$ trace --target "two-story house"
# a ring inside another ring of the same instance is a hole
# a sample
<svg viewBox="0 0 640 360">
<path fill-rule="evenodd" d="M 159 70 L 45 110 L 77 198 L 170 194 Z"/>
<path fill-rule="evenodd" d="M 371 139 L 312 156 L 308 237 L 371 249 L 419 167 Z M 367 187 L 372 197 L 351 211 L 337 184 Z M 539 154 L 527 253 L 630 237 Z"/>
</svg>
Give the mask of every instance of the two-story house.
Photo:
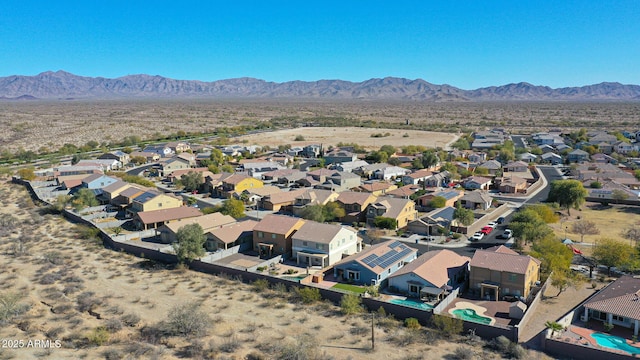
<svg viewBox="0 0 640 360">
<path fill-rule="evenodd" d="M 269 258 L 277 255 L 281 255 L 285 258 L 290 258 L 292 249 L 292 236 L 305 224 L 304 220 L 300 218 L 280 215 L 270 214 L 264 217 L 253 229 L 253 249 L 259 253 L 261 257 Z"/>
<path fill-rule="evenodd" d="M 336 201 L 344 208 L 346 213 L 345 218 L 340 220 L 347 222 L 360 222 L 365 221 L 366 217 L 365 211 L 368 205 L 376 200 L 378 198 L 370 193 L 347 191 L 340 193 Z"/>
<path fill-rule="evenodd" d="M 473 257 L 470 262 L 470 288 L 478 293 L 481 298 L 491 300 L 499 300 L 506 295 L 513 295 L 528 298 L 532 289 L 540 279 L 540 261 L 528 255 L 521 255 L 514 251 L 503 246 L 498 246 L 484 250 L 476 250 Z"/>
<path fill-rule="evenodd" d="M 155 190 L 149 190 L 132 198 L 131 206 L 126 211 L 131 215 L 140 212 L 144 212 L 164 209 L 181 207 L 183 204 L 183 200 L 170 195 L 161 193 Z"/>
<path fill-rule="evenodd" d="M 302 227 L 292 235 L 292 255 L 296 260 L 298 264 L 305 264 L 308 266 L 318 266 L 323 268 L 334 264 L 341 260 L 344 255 L 351 255 L 361 250 L 361 242 L 357 235 L 355 230 L 338 225 L 319 223 L 312 221 L 306 221 Z"/>
<path fill-rule="evenodd" d="M 366 210 L 366 220 L 368 225 L 373 226 L 376 218 L 381 217 L 394 219 L 396 220 L 397 228 L 403 228 L 411 221 L 416 220 L 418 214 L 415 208 L 415 204 L 412 200 L 389 197 L 380 197 L 374 202 L 369 204 Z"/>
<path fill-rule="evenodd" d="M 246 190 L 263 187 L 264 183 L 260 180 L 245 174 L 234 174 L 227 177 L 222 180 L 222 184 L 216 190 L 217 196 L 225 198 L 231 198 L 235 194 L 239 194 Z"/>
</svg>

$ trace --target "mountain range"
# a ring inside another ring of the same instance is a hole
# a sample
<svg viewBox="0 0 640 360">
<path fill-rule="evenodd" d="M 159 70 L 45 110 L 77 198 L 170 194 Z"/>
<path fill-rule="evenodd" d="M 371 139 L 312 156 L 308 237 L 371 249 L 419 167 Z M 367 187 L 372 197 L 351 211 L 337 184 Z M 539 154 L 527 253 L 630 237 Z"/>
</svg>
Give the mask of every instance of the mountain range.
<svg viewBox="0 0 640 360">
<path fill-rule="evenodd" d="M 435 85 L 421 79 L 412 80 L 392 77 L 376 78 L 360 82 L 337 80 L 270 82 L 253 78 L 239 78 L 206 82 L 194 80 L 178 80 L 164 77 L 141 74 L 112 78 L 78 76 L 64 71 L 47 71 L 34 76 L 15 75 L 6 77 L 0 77 L 0 99 L 10 100 L 59 99 L 110 99 L 133 98 L 244 98 L 260 99 L 273 98 L 324 99 L 403 100 L 444 102 L 485 101 L 594 101 L 607 100 L 630 101 L 640 100 L 640 86 L 609 82 L 579 87 L 554 88 L 533 85 L 525 82 L 467 90 L 448 85 Z"/>
</svg>

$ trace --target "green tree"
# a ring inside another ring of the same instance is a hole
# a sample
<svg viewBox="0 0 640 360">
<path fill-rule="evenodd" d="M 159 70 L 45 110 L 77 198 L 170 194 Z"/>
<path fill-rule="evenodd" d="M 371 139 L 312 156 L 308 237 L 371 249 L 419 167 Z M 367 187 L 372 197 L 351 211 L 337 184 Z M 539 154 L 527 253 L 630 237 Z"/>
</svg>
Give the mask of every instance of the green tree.
<svg viewBox="0 0 640 360">
<path fill-rule="evenodd" d="M 397 228 L 397 220 L 392 218 L 378 216 L 374 218 L 374 226 L 378 228 L 385 229 L 389 229 L 393 230 Z"/>
<path fill-rule="evenodd" d="M 25 167 L 27 168 L 18 169 L 17 174 L 21 179 L 29 181 L 35 179 L 35 172 L 33 167 Z"/>
<path fill-rule="evenodd" d="M 574 272 L 569 269 L 559 269 L 553 271 L 551 275 L 551 285 L 558 289 L 557 297 L 563 292 L 569 288 L 572 287 L 577 289 L 584 281 L 582 277 L 578 274 Z"/>
<path fill-rule="evenodd" d="M 468 226 L 472 224 L 475 220 L 474 214 L 472 210 L 464 208 L 459 205 L 458 205 L 454 211 L 453 218 L 460 224 L 464 226 Z"/>
<path fill-rule="evenodd" d="M 516 238 L 521 239 L 526 243 L 530 241 L 534 243 L 548 236 L 553 233 L 552 229 L 548 226 L 539 214 L 534 209 L 526 208 L 519 211 L 514 215 L 510 224 L 510 227 L 513 231 L 513 236 Z"/>
<path fill-rule="evenodd" d="M 186 225 L 178 229 L 176 236 L 177 241 L 173 245 L 174 251 L 180 263 L 188 263 L 204 255 L 205 253 L 204 244 L 206 239 L 202 228 L 199 224 L 195 223 Z"/>
<path fill-rule="evenodd" d="M 236 219 L 243 218 L 245 215 L 245 206 L 241 200 L 232 199 L 228 199 L 223 202 L 220 212 L 223 214 L 231 216 Z"/>
<path fill-rule="evenodd" d="M 194 191 L 199 189 L 202 184 L 204 183 L 203 174 L 200 172 L 189 171 L 189 172 L 181 176 L 177 185 L 183 186 L 185 191 L 190 192 Z"/>
<path fill-rule="evenodd" d="M 76 192 L 71 202 L 76 210 L 77 211 L 83 208 L 88 207 L 98 206 L 99 202 L 96 197 L 94 193 L 91 189 L 86 188 L 82 188 Z"/>
<path fill-rule="evenodd" d="M 548 198 L 548 201 L 556 202 L 561 206 L 567 209 L 567 214 L 570 215 L 570 208 L 579 209 L 582 204 L 583 204 L 588 193 L 581 182 L 577 180 L 557 180 L 552 182 Z"/>
<path fill-rule="evenodd" d="M 345 315 L 353 315 L 358 314 L 364 312 L 364 310 L 360 296 L 353 294 L 346 294 L 342 296 L 340 304 L 341 312 Z"/>
<path fill-rule="evenodd" d="M 559 221 L 559 216 L 555 212 L 553 208 L 548 205 L 544 204 L 536 204 L 532 205 L 528 205 L 526 208 L 538 214 L 539 217 L 547 224 L 551 223 L 555 223 Z"/>
<path fill-rule="evenodd" d="M 209 159 L 212 165 L 219 166 L 223 164 L 224 162 L 224 155 L 221 150 L 220 150 L 216 148 L 212 149 L 211 154 Z"/>
<path fill-rule="evenodd" d="M 317 204 L 315 205 L 309 205 L 307 206 L 301 211 L 300 215 L 303 219 L 310 220 L 318 222 L 324 222 L 325 218 L 325 216 L 322 205 Z"/>
<path fill-rule="evenodd" d="M 429 206 L 432 208 L 442 208 L 446 206 L 446 200 L 444 197 L 440 196 L 436 196 L 432 198 L 433 199 L 429 202 Z"/>
<path fill-rule="evenodd" d="M 552 272 L 569 270 L 569 269 L 573 255 L 573 251 L 552 236 L 548 236 L 533 243 L 532 250 L 530 254 L 533 257 L 541 260 L 541 271 L 547 274 Z"/>
<path fill-rule="evenodd" d="M 324 218 L 325 216 L 325 221 L 334 221 L 334 220 L 343 218 L 346 216 L 346 212 L 342 206 L 339 203 L 335 202 L 328 202 L 323 208 Z"/>
<path fill-rule="evenodd" d="M 366 156 L 365 160 L 376 163 L 386 163 L 389 158 L 389 154 L 383 151 L 373 151 Z"/>
<path fill-rule="evenodd" d="M 461 319 L 451 317 L 442 315 L 435 315 L 435 314 L 431 317 L 434 327 L 437 329 L 444 335 L 447 337 L 450 337 L 461 334 L 463 330 L 463 320 Z"/>
<path fill-rule="evenodd" d="M 562 324 L 555 322 L 551 321 L 547 321 L 544 326 L 552 331 L 551 336 L 553 337 L 556 332 L 559 332 L 563 330 L 564 328 Z"/>
<path fill-rule="evenodd" d="M 612 198 L 615 202 L 617 204 L 621 201 L 622 201 L 626 200 L 629 196 L 626 192 L 620 189 L 614 189 L 612 192 Z"/>
<path fill-rule="evenodd" d="M 430 168 L 436 165 L 440 162 L 440 160 L 437 154 L 434 150 L 428 150 L 424 152 L 423 151 L 421 158 L 422 167 L 420 168 Z"/>
<path fill-rule="evenodd" d="M 147 159 L 145 157 L 141 156 L 133 156 L 132 158 L 131 156 L 130 162 L 136 165 L 141 165 L 146 163 L 147 161 Z"/>
<path fill-rule="evenodd" d="M 633 255 L 635 252 L 632 246 L 619 241 L 607 238 L 604 238 L 599 240 L 593 250 L 592 256 L 596 260 L 598 264 L 607 266 L 609 275 L 612 267 L 621 267 L 630 263 L 634 260 Z"/>
<path fill-rule="evenodd" d="M 394 146 L 390 145 L 383 145 L 379 150 L 380 152 L 384 152 L 390 157 L 396 153 L 397 151 L 397 150 Z"/>
</svg>

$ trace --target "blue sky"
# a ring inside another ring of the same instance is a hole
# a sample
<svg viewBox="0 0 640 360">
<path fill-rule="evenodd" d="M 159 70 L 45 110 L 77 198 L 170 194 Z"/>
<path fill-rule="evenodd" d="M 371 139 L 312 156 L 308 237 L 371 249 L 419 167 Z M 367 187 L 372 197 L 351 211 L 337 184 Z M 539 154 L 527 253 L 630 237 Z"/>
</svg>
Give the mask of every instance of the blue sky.
<svg viewBox="0 0 640 360">
<path fill-rule="evenodd" d="M 3 1 L 0 10 L 0 75 L 34 75 L 47 70 L 64 70 L 78 75 L 112 77 L 143 73 L 174 78 L 209 81 L 247 76 L 272 81 L 339 79 L 354 81 L 391 76 L 413 79 L 420 78 L 435 84 L 448 84 L 466 89 L 524 81 L 553 87 L 578 86 L 608 81 L 640 84 L 640 5 L 639 1 L 487 1 L 474 0 L 466 1 L 215 1 L 24 1 Z"/>
</svg>

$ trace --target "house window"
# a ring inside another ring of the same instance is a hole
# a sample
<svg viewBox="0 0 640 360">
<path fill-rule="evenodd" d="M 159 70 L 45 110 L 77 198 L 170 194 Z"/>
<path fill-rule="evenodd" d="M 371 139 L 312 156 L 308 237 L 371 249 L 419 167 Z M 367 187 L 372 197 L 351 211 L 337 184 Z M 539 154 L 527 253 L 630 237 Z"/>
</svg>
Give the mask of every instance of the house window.
<svg viewBox="0 0 640 360">
<path fill-rule="evenodd" d="M 613 315 L 612 318 L 612 320 L 620 322 L 624 322 L 625 320 L 625 318 L 621 316 L 615 315 Z"/>
<path fill-rule="evenodd" d="M 516 281 L 517 279 L 517 274 L 509 274 L 509 281 Z"/>
<path fill-rule="evenodd" d="M 258 231 L 257 236 L 258 234 L 258 238 L 262 238 L 264 237 L 264 233 L 260 231 Z"/>
<path fill-rule="evenodd" d="M 419 286 L 415 285 L 410 285 L 409 288 L 409 292 L 412 293 L 417 293 L 422 289 Z"/>
<path fill-rule="evenodd" d="M 308 246 L 308 245 L 307 241 L 304 241 L 302 242 L 303 246 Z"/>
<path fill-rule="evenodd" d="M 274 239 L 276 238 L 276 234 L 271 234 L 271 238 Z"/>
<path fill-rule="evenodd" d="M 158 203 L 158 207 L 162 207 L 162 203 Z"/>
</svg>

